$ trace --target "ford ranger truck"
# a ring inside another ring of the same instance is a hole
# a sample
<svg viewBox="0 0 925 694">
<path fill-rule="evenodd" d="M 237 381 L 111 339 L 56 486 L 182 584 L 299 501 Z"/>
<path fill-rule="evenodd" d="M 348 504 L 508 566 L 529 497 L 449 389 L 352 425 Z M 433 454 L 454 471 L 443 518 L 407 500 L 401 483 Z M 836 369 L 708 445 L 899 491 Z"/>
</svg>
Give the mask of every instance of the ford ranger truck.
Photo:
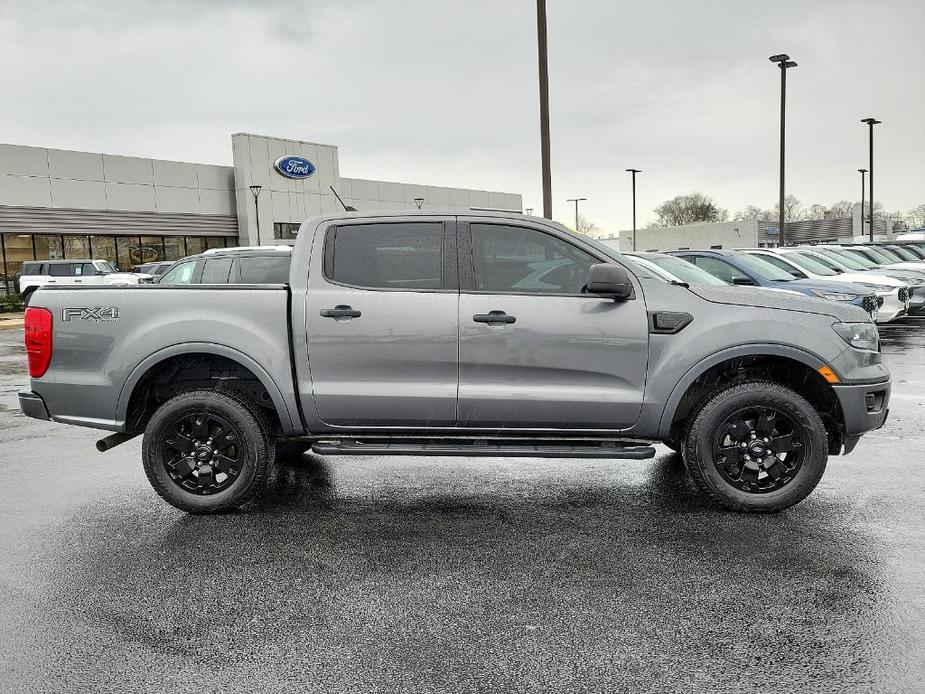
<svg viewBox="0 0 925 694">
<path fill-rule="evenodd" d="M 42 288 L 25 314 L 30 390 L 20 394 L 21 410 L 32 417 L 115 432 L 96 444 L 101 451 L 143 434 L 142 463 L 152 486 L 166 501 L 189 513 L 214 513 L 237 507 L 257 491 L 276 454 L 309 450 L 322 455 L 505 456 L 632 459 L 653 458 L 657 441 L 679 451 L 695 485 L 719 505 L 738 511 L 780 511 L 807 497 L 823 475 L 829 455 L 850 453 L 863 433 L 882 426 L 887 416 L 891 376 L 882 362 L 877 328 L 862 308 L 823 300 L 739 286 L 692 286 L 636 276 L 622 255 L 549 221 L 516 213 L 380 213 L 322 215 L 302 223 L 293 252 L 288 284 Z"/>
</svg>

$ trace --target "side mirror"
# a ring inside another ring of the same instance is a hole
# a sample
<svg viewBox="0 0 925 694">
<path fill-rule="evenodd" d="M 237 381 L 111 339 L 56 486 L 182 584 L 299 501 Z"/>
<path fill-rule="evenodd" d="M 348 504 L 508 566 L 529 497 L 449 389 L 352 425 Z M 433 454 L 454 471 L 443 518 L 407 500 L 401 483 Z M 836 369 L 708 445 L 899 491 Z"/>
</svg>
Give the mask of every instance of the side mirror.
<svg viewBox="0 0 925 694">
<path fill-rule="evenodd" d="M 754 281 L 747 277 L 743 276 L 737 276 L 733 278 L 733 284 L 740 286 L 755 286 L 756 284 Z"/>
<path fill-rule="evenodd" d="M 587 293 L 610 298 L 619 301 L 628 299 L 632 294 L 633 290 L 627 270 L 620 265 L 612 264 L 595 264 L 590 266 L 586 288 Z"/>
</svg>

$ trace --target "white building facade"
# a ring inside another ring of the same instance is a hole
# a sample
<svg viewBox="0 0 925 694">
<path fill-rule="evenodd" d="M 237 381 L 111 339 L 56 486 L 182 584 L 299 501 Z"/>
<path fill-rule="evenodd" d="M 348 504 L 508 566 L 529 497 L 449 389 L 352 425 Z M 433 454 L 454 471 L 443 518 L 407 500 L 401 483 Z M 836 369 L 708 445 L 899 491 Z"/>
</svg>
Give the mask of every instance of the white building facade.
<svg viewBox="0 0 925 694">
<path fill-rule="evenodd" d="M 337 146 L 243 133 L 231 135 L 233 166 L 190 163 L 0 143 L 0 289 L 12 286 L 12 279 L 24 261 L 61 258 L 97 258 L 109 260 L 126 269 L 144 262 L 175 259 L 214 247 L 291 243 L 301 222 L 312 215 L 343 209 L 334 194 L 335 190 L 346 204 L 361 210 L 436 208 L 522 211 L 522 199 L 520 194 L 340 177 Z M 287 171 L 281 160 L 294 170 Z"/>
</svg>

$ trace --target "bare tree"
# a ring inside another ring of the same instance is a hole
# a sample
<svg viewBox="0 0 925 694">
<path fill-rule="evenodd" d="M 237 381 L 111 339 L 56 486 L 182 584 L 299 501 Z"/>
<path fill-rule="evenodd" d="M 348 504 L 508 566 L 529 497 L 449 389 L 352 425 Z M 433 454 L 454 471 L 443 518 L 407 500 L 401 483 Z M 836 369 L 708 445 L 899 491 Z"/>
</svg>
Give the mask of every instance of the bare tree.
<svg viewBox="0 0 925 694">
<path fill-rule="evenodd" d="M 909 218 L 913 228 L 920 228 L 925 227 L 925 202 L 914 207 L 909 210 Z"/>
<path fill-rule="evenodd" d="M 581 235 L 587 236 L 591 238 L 601 238 L 604 234 L 603 230 L 593 222 L 589 220 L 583 215 L 579 214 L 578 219 L 578 227 L 576 232 Z"/>
<path fill-rule="evenodd" d="M 689 194 L 678 196 L 661 204 L 654 209 L 656 216 L 655 226 L 660 227 L 674 226 L 704 222 L 722 222 L 728 220 L 728 211 L 718 206 L 710 197 L 698 192 L 694 192 Z"/>
<path fill-rule="evenodd" d="M 830 209 L 834 217 L 839 218 L 849 217 L 853 215 L 855 206 L 857 203 L 847 200 L 842 200 L 836 202 L 829 206 Z"/>
<path fill-rule="evenodd" d="M 772 211 L 764 209 L 754 205 L 748 205 L 746 208 L 737 212 L 734 218 L 737 221 L 747 221 L 756 220 L 761 221 L 770 220 L 772 216 Z"/>
</svg>

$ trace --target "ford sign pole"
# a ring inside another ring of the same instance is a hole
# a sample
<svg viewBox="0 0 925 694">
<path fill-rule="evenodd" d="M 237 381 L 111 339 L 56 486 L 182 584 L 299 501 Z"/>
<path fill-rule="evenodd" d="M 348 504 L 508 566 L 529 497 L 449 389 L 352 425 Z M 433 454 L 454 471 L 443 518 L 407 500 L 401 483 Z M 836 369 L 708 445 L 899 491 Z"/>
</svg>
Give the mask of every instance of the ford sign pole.
<svg viewBox="0 0 925 694">
<path fill-rule="evenodd" d="M 550 144 L 549 119 L 548 85 L 546 0 L 537 0 L 537 25 L 540 114 L 543 203 L 543 216 L 548 219 L 552 219 L 551 181 Z"/>
<path fill-rule="evenodd" d="M 257 244 L 260 244 L 259 210 L 258 198 L 263 186 L 257 185 L 250 185 L 250 189 L 253 195 L 255 203 L 256 227 L 256 234 Z"/>
<path fill-rule="evenodd" d="M 779 246 L 786 246 L 785 227 L 785 117 L 786 95 L 786 72 L 788 68 L 796 67 L 798 63 L 791 61 L 787 54 L 779 54 L 770 56 L 769 60 L 779 65 L 781 77 L 780 98 L 780 162 L 779 185 Z"/>
<path fill-rule="evenodd" d="M 869 238 L 871 244 L 874 240 L 874 208 L 873 161 L 873 131 L 874 125 L 882 123 L 875 118 L 869 117 L 860 121 L 869 125 L 869 174 L 868 178 L 869 188 L 869 205 L 870 213 L 869 217 L 870 221 Z"/>
</svg>

